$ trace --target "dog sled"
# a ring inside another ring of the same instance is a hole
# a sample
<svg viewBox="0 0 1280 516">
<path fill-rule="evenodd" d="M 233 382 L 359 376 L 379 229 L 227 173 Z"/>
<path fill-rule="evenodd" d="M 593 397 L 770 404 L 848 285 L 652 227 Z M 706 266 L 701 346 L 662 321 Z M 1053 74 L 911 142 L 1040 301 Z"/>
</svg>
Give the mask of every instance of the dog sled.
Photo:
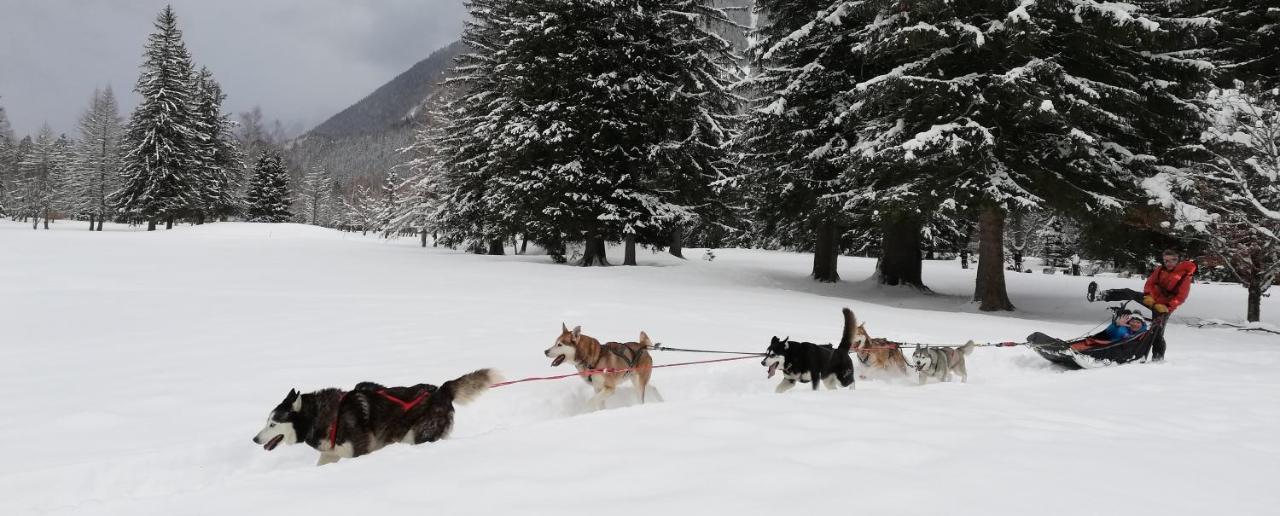
<svg viewBox="0 0 1280 516">
<path fill-rule="evenodd" d="M 1072 369 L 1087 369 L 1121 364 L 1146 359 L 1154 353 L 1155 360 L 1162 359 L 1164 348 L 1164 326 L 1168 317 L 1162 315 L 1153 318 L 1147 330 L 1114 342 L 1107 342 L 1102 332 L 1070 340 L 1063 340 L 1038 332 L 1029 335 L 1026 342 L 1028 346 L 1050 362 Z M 1116 307 L 1111 307 L 1113 318 L 1124 312 L 1126 303 Z"/>
</svg>

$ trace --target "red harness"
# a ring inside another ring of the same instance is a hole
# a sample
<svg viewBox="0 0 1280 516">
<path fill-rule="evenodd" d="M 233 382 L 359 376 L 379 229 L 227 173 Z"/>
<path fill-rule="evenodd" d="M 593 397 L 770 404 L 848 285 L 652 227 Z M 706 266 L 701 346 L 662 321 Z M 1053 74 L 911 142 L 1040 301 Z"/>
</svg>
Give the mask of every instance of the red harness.
<svg viewBox="0 0 1280 516">
<path fill-rule="evenodd" d="M 406 402 L 390 394 L 384 388 L 376 391 L 377 394 L 401 407 L 404 412 L 407 412 L 418 405 L 429 396 L 430 392 L 425 390 L 411 401 Z M 336 447 L 336 437 L 339 418 L 339 413 L 335 410 L 335 417 L 329 428 L 328 437 L 331 451 Z M 342 403 L 349 392 L 344 392 L 338 402 L 339 411 Z"/>
</svg>

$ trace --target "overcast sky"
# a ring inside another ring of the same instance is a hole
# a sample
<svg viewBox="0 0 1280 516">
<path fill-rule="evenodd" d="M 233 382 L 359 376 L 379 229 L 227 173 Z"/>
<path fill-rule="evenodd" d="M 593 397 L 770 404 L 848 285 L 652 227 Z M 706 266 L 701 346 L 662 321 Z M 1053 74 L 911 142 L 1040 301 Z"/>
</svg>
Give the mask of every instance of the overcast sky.
<svg viewBox="0 0 1280 516">
<path fill-rule="evenodd" d="M 126 118 L 137 100 L 132 90 L 139 74 L 143 47 L 157 13 L 167 4 L 173 4 L 187 46 L 197 66 L 208 66 L 229 96 L 223 110 L 239 113 L 259 104 L 266 118 L 309 128 L 356 101 L 434 51 L 459 37 L 466 11 L 459 0 L 0 0 L 0 99 L 18 135 L 34 133 L 46 121 L 57 131 L 72 132 L 95 87 L 113 86 Z"/>
</svg>

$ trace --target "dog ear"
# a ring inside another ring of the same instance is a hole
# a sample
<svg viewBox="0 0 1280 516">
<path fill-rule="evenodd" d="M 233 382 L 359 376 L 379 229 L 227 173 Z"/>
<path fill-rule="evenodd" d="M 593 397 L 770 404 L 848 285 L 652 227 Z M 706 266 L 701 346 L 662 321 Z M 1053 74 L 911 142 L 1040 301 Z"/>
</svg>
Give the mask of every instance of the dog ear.
<svg viewBox="0 0 1280 516">
<path fill-rule="evenodd" d="M 296 396 L 291 406 L 291 407 L 294 412 L 298 412 L 302 410 L 302 402 L 300 396 Z"/>
<path fill-rule="evenodd" d="M 581 333 L 581 326 L 579 325 L 580 326 L 575 326 L 575 327 L 572 331 L 572 336 L 575 340 L 579 338 Z"/>
<path fill-rule="evenodd" d="M 563 322 L 562 323 L 562 333 L 569 333 L 569 331 L 567 328 L 566 324 Z"/>
<path fill-rule="evenodd" d="M 651 340 L 645 331 L 641 330 L 638 342 L 646 346 L 651 346 Z"/>
</svg>

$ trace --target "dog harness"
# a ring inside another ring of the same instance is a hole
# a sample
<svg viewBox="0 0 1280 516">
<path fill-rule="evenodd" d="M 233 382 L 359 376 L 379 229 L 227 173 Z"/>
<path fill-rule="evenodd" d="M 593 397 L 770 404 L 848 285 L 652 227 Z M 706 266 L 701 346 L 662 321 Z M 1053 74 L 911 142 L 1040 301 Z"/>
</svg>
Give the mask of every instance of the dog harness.
<svg viewBox="0 0 1280 516">
<path fill-rule="evenodd" d="M 430 395 L 430 390 L 425 390 L 411 401 L 406 402 L 396 397 L 389 393 L 384 389 L 378 389 L 375 393 L 399 406 L 406 413 L 418 405 Z M 352 391 L 348 391 L 343 393 L 338 402 L 338 407 L 335 411 L 335 417 L 329 428 L 328 437 L 331 451 L 336 448 L 336 437 L 342 404 L 346 396 Z"/>
</svg>

